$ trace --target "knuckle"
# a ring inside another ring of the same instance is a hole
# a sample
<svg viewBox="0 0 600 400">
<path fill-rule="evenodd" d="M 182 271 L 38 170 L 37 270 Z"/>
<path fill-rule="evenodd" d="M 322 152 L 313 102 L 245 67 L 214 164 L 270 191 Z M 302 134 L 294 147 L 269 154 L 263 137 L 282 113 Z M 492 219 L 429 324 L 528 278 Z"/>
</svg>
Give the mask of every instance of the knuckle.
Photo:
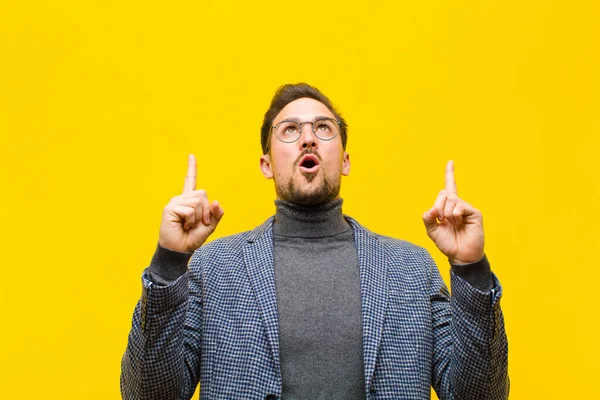
<svg viewBox="0 0 600 400">
<path fill-rule="evenodd" d="M 202 201 L 198 198 L 193 198 L 191 201 L 192 206 L 193 208 L 197 208 L 199 205 L 201 208 Z"/>
</svg>

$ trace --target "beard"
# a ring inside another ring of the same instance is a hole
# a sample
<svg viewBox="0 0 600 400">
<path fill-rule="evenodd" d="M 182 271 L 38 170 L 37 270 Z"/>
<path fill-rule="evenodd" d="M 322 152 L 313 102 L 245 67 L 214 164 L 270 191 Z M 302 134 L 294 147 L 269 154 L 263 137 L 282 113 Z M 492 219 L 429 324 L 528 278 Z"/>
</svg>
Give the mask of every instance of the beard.
<svg viewBox="0 0 600 400">
<path fill-rule="evenodd" d="M 295 184 L 293 178 L 290 178 L 288 182 L 280 185 L 275 181 L 275 188 L 279 199 L 296 204 L 309 205 L 315 205 L 331 201 L 338 197 L 341 186 L 341 177 L 339 173 L 337 179 L 332 179 L 325 174 L 323 170 L 320 170 L 323 175 L 322 182 L 315 187 L 303 188 Z M 317 176 L 312 175 L 302 175 L 307 179 L 308 183 L 312 183 Z"/>
</svg>

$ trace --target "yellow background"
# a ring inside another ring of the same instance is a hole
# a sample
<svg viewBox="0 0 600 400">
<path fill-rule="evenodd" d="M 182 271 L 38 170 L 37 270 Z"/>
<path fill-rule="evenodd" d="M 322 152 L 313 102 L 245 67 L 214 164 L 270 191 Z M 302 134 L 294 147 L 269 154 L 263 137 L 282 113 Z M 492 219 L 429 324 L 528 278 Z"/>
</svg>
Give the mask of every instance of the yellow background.
<svg viewBox="0 0 600 400">
<path fill-rule="evenodd" d="M 197 154 L 199 184 L 227 210 L 215 238 L 255 227 L 274 212 L 272 182 L 264 179 L 258 169 L 260 121 L 276 88 L 282 83 L 306 81 L 322 89 L 338 106 L 349 123 L 350 176 L 343 181 L 344 211 L 375 231 L 408 240 L 430 249 L 447 280 L 449 266 L 427 237 L 420 218 L 442 187 L 445 161 L 454 158 L 459 195 L 483 211 L 489 260 L 504 286 L 503 306 L 508 334 L 512 399 L 600 399 L 598 317 L 600 183 L 598 153 L 600 146 L 600 4 L 597 0 L 549 1 L 390 1 L 386 2 L 266 1 L 41 1 L 3 2 L 0 6 L 0 236 L 0 347 L 0 399 L 118 399 L 120 360 L 126 344 L 133 309 L 141 291 L 140 276 L 155 248 L 162 207 L 182 190 L 188 153 Z"/>
</svg>

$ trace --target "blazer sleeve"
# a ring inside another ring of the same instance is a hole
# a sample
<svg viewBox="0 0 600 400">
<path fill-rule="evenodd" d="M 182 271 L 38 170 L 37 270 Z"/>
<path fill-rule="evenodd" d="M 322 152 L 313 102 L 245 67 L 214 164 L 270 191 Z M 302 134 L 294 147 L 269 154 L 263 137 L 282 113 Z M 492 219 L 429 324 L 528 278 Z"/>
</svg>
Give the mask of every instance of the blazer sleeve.
<svg viewBox="0 0 600 400">
<path fill-rule="evenodd" d="M 163 286 L 153 283 L 148 277 L 146 269 L 142 277 L 142 295 L 135 308 L 132 325 L 125 354 L 122 359 L 121 378 L 121 397 L 126 400 L 175 399 L 191 399 L 200 378 L 200 355 L 202 320 L 202 297 L 200 281 L 190 285 L 190 273 L 187 272 L 169 285 Z"/>
<path fill-rule="evenodd" d="M 431 280 L 430 293 L 434 339 L 434 348 L 432 378 L 432 384 L 440 400 L 468 400 L 485 399 L 494 400 L 507 399 L 509 390 L 508 365 L 508 348 L 503 316 L 500 305 L 502 288 L 496 276 L 493 276 L 493 288 L 488 292 L 482 292 L 451 271 L 451 279 L 452 297 L 448 292 L 437 267 L 429 254 L 425 251 L 425 257 L 430 273 Z"/>
</svg>

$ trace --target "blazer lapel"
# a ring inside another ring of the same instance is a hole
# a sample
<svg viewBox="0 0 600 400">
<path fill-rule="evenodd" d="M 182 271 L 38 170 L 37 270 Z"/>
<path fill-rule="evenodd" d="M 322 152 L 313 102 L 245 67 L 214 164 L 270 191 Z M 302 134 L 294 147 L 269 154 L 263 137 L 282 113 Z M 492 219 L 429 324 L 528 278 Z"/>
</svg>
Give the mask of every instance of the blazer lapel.
<svg viewBox="0 0 600 400">
<path fill-rule="evenodd" d="M 363 347 L 366 388 L 370 387 L 380 343 L 387 303 L 387 271 L 385 251 L 384 245 L 369 231 L 363 227 L 350 217 L 345 216 L 353 228 L 358 257 L 361 289 L 362 307 Z M 264 323 L 268 339 L 272 348 L 273 358 L 281 382 L 277 305 L 274 272 L 273 239 L 272 228 L 273 218 L 271 218 L 251 233 L 244 249 L 244 257 L 249 276 Z"/>
<path fill-rule="evenodd" d="M 359 263 L 362 307 L 363 343 L 365 378 L 366 388 L 370 387 L 380 343 L 386 309 L 387 301 L 387 268 L 385 250 L 384 246 L 371 232 L 364 228 L 353 219 L 345 217 L 352 224 Z"/>
<path fill-rule="evenodd" d="M 273 218 L 271 218 L 262 225 L 251 232 L 249 237 L 248 242 L 244 248 L 244 258 L 249 277 L 255 293 L 258 306 L 260 310 L 266 330 L 266 333 L 272 349 L 273 359 L 281 382 L 279 345 L 278 328 L 278 318 L 274 272 L 273 241 L 272 228 Z"/>
</svg>

